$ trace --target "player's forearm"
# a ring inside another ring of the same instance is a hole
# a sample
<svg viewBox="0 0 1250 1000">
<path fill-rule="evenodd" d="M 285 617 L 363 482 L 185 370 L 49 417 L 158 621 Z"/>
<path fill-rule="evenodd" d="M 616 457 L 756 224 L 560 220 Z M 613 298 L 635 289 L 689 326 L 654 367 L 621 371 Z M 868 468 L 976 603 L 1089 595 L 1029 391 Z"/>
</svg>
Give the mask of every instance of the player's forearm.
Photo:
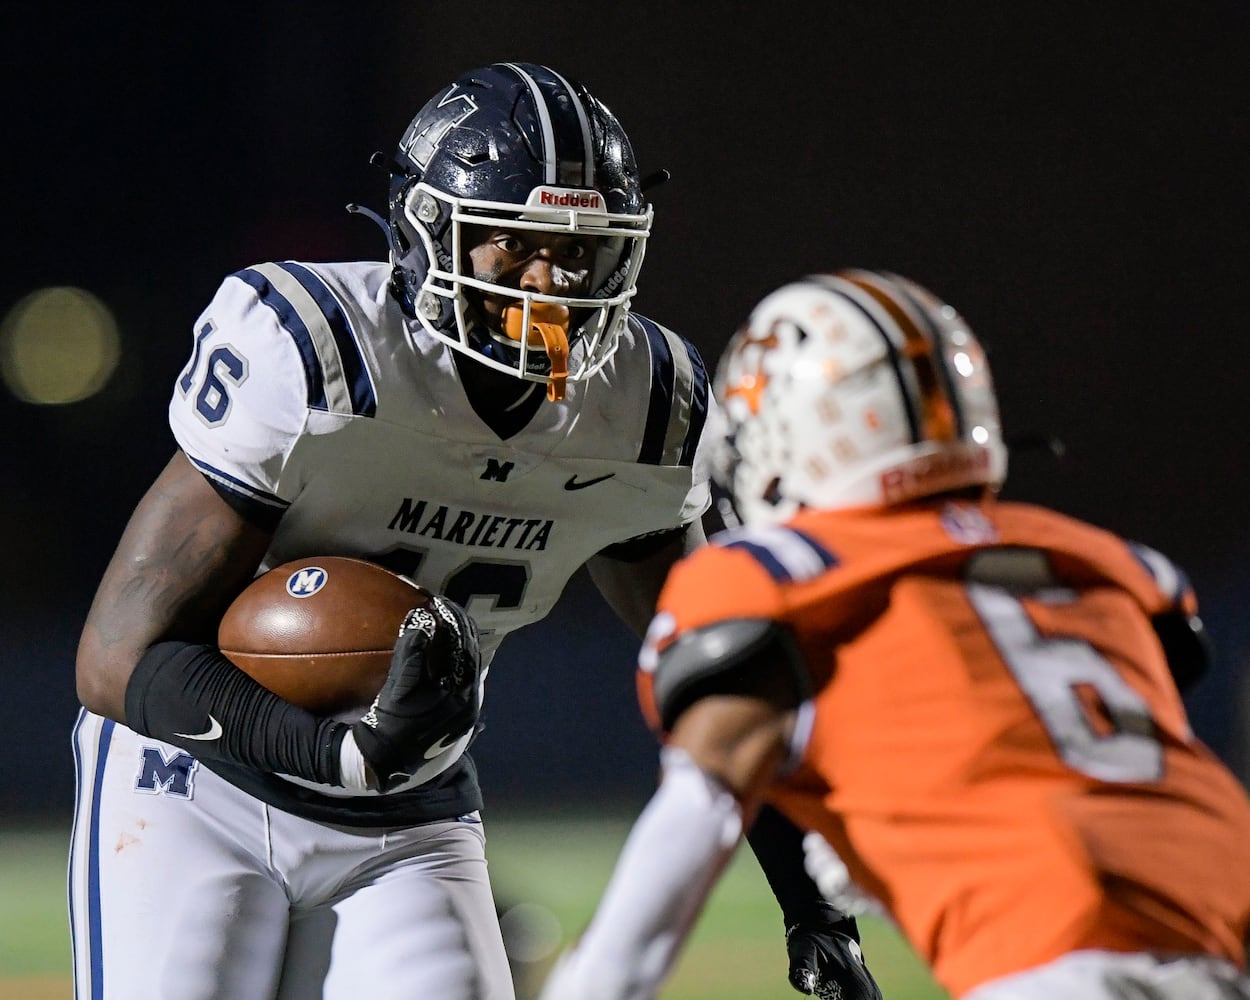
<svg viewBox="0 0 1250 1000">
<path fill-rule="evenodd" d="M 648 1000 L 659 991 L 711 888 L 741 839 L 742 817 L 736 800 L 724 787 L 700 770 L 683 751 L 665 751 L 665 775 L 660 787 L 633 827 L 597 912 L 579 942 L 560 959 L 544 989 L 541 1000 Z"/>
</svg>

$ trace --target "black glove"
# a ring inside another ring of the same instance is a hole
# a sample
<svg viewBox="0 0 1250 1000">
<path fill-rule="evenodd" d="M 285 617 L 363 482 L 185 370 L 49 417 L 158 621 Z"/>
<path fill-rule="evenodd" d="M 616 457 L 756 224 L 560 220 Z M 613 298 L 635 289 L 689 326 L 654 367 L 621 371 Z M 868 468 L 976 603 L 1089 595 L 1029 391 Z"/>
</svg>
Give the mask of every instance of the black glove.
<svg viewBox="0 0 1250 1000">
<path fill-rule="evenodd" d="M 813 916 L 787 927 L 786 942 L 790 965 L 789 978 L 792 986 L 801 993 L 815 996 L 821 1000 L 882 1000 L 882 994 L 866 965 L 860 946 L 856 919 L 829 908 L 825 913 Z"/>
<path fill-rule="evenodd" d="M 366 714 L 351 727 L 358 748 L 374 774 L 378 789 L 386 792 L 406 782 L 427 761 L 434 758 L 476 725 L 480 708 L 481 657 L 475 624 L 459 605 L 438 595 L 428 605 L 409 611 L 401 627 L 386 681 Z"/>
</svg>

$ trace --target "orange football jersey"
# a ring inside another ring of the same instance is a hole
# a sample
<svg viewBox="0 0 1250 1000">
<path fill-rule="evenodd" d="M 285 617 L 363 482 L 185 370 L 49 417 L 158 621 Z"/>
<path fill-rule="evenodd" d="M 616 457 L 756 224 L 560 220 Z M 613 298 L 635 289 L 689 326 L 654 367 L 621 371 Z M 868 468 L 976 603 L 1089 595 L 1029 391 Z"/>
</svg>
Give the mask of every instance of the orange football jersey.
<svg viewBox="0 0 1250 1000">
<path fill-rule="evenodd" d="M 840 854 L 858 884 L 881 901 L 945 987 L 957 996 L 992 978 L 1025 970 L 1076 949 L 1206 953 L 1243 965 L 1250 906 L 1250 801 L 1236 778 L 1193 736 L 1150 618 L 1168 610 L 1196 611 L 1194 597 L 1181 573 L 1160 554 L 1049 510 L 1013 504 L 927 504 L 891 510 L 806 512 L 785 526 L 724 532 L 677 567 L 668 580 L 639 678 L 644 710 L 657 717 L 648 695 L 653 656 L 684 631 L 729 618 L 769 618 L 791 626 L 813 677 L 814 724 L 799 767 L 772 789 L 771 801 L 802 827 L 821 832 Z"/>
</svg>

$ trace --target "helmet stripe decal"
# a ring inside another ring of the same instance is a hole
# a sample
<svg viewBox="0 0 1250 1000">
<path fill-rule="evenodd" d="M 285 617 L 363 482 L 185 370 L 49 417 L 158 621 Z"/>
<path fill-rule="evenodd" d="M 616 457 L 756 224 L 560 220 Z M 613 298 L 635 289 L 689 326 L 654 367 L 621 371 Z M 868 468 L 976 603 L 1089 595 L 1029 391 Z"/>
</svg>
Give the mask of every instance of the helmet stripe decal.
<svg viewBox="0 0 1250 1000">
<path fill-rule="evenodd" d="M 542 67 L 555 83 L 565 91 L 577 117 L 579 133 L 576 137 L 568 134 L 557 135 L 556 128 L 567 123 L 567 115 L 553 115 L 546 96 L 537 78 L 517 64 L 507 63 L 509 67 L 521 77 L 531 93 L 542 133 L 545 180 L 547 184 L 594 186 L 594 160 L 590 129 L 583 104 L 573 87 L 555 71 Z M 578 175 L 575 179 L 567 175 L 569 167 L 575 168 Z"/>
<path fill-rule="evenodd" d="M 593 143 L 593 136 L 583 103 L 574 89 L 565 78 L 553 70 L 552 74 L 565 88 L 569 94 L 576 113 L 581 131 L 582 149 L 583 176 L 582 183 L 587 187 L 595 187 L 595 159 Z"/>
<path fill-rule="evenodd" d="M 544 96 L 536 80 L 518 65 L 511 63 L 506 64 L 524 81 L 531 93 L 539 123 L 543 142 L 542 157 L 544 165 L 544 184 L 555 184 L 557 180 L 557 153 L 551 116 Z"/>
<path fill-rule="evenodd" d="M 956 389 L 954 380 L 942 346 L 943 342 L 941 334 L 935 325 L 932 314 L 924 304 L 918 300 L 908 280 L 896 275 L 890 275 L 892 286 L 913 307 L 915 314 L 919 316 L 928 332 L 929 341 L 933 346 L 931 356 L 941 380 L 953 413 L 957 437 L 962 440 L 965 435 L 966 425 L 960 396 Z"/>
<path fill-rule="evenodd" d="M 924 440 L 919 415 L 916 411 L 914 401 L 901 367 L 902 361 L 899 346 L 882 325 L 879 310 L 872 309 L 862 301 L 867 292 L 836 274 L 814 275 L 807 279 L 823 288 L 838 295 L 856 307 L 867 319 L 871 325 L 880 335 L 887 349 L 887 356 L 899 388 L 900 397 L 907 420 L 912 442 L 917 443 Z"/>
<path fill-rule="evenodd" d="M 920 394 L 923 433 L 926 440 L 953 441 L 959 438 L 955 410 L 939 368 L 931 332 L 927 334 L 917 321 L 915 303 L 908 299 L 899 300 L 891 285 L 882 281 L 877 275 L 863 271 L 840 272 L 841 277 L 867 292 L 885 310 L 904 339 L 903 354 L 912 364 Z"/>
</svg>

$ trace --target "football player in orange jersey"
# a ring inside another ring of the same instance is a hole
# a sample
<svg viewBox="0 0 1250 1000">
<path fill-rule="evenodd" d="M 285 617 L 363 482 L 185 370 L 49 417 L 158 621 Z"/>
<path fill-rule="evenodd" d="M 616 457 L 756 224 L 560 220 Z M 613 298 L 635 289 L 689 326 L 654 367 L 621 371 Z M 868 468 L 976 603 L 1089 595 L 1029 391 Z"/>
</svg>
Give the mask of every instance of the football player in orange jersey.
<svg viewBox="0 0 1250 1000">
<path fill-rule="evenodd" d="M 1250 997 L 1245 967 L 1250 901 L 1250 804 L 1244 788 L 1190 730 L 1177 688 L 1202 673 L 1206 652 L 1193 594 L 1181 572 L 1161 554 L 1047 509 L 994 499 L 1007 469 L 996 399 L 984 355 L 963 318 L 924 289 L 897 275 L 847 270 L 787 284 L 763 299 L 725 351 L 715 381 L 723 412 L 713 476 L 738 524 L 678 565 L 669 577 L 639 661 L 643 707 L 664 739 L 662 783 L 631 833 L 600 908 L 581 939 L 556 963 L 543 1000 L 641 1000 L 655 995 L 714 883 L 762 802 L 810 831 L 809 868 L 834 891 L 841 871 L 885 909 L 951 995 L 968 1000 L 1194 1000 Z"/>
</svg>

